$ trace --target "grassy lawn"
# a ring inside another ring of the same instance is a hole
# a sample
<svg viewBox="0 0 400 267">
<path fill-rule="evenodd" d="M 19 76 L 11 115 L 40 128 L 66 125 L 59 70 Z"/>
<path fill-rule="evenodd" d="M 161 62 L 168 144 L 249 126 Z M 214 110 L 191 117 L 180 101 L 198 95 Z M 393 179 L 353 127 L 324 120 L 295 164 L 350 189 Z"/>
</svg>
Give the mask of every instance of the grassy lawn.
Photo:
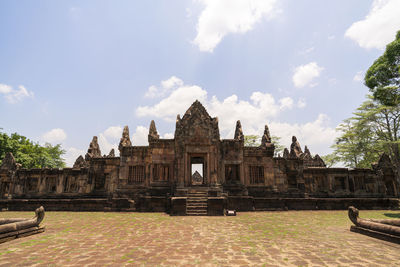
<svg viewBox="0 0 400 267">
<path fill-rule="evenodd" d="M 163 213 L 114 213 L 92 212 L 47 212 L 43 224 L 47 227 L 44 233 L 11 241 L 0 245 L 0 266 L 27 265 L 91 265 L 143 265 L 150 266 L 165 265 L 169 266 L 180 265 L 202 265 L 230 266 L 234 265 L 283 266 L 378 266 L 397 266 L 400 261 L 400 245 L 379 240 L 348 231 L 351 223 L 347 216 L 347 211 L 288 211 L 286 212 L 256 212 L 240 213 L 235 217 L 172 217 Z M 386 211 L 359 211 L 362 218 L 400 218 L 400 211 Z M 1 212 L 0 217 L 32 217 L 34 212 Z"/>
</svg>

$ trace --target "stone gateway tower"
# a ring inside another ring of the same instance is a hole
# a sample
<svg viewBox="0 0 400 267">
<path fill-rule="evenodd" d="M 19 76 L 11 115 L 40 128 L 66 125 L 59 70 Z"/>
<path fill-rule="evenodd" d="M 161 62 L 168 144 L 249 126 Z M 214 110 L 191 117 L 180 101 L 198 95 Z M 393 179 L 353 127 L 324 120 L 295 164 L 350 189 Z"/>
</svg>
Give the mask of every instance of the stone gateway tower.
<svg viewBox="0 0 400 267">
<path fill-rule="evenodd" d="M 0 207 L 12 210 L 23 210 L 32 209 L 39 204 L 45 206 L 47 210 L 110 210 L 141 211 L 165 211 L 173 215 L 223 215 L 224 209 L 234 209 L 239 211 L 301 209 L 346 209 L 350 205 L 365 208 L 379 208 L 398 207 L 399 186 L 396 171 L 386 154 L 370 169 L 327 168 L 319 155 L 312 156 L 310 150 L 305 146 L 304 153 L 295 135 L 289 150 L 285 149 L 283 156 L 274 157 L 275 146 L 272 142 L 269 127 L 265 125 L 260 147 L 245 147 L 244 136 L 240 121 L 237 121 L 233 139 L 220 139 L 218 119 L 211 117 L 199 101 L 195 101 L 182 117 L 177 116 L 174 139 L 160 139 L 154 120 L 150 124 L 148 139 L 149 146 L 136 146 L 130 139 L 128 126 L 124 127 L 119 146 L 120 157 L 116 157 L 113 150 L 107 155 L 102 156 L 96 137 L 91 141 L 87 155 L 78 157 L 72 168 L 56 169 L 22 169 L 15 161 L 11 154 L 7 154 L 0 169 Z"/>
</svg>

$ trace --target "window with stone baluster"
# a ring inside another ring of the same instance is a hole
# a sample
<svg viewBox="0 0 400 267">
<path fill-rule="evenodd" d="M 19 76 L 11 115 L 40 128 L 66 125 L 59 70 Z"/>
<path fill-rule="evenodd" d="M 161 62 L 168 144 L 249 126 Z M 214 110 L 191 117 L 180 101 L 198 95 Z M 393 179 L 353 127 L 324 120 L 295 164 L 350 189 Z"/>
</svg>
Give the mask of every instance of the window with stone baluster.
<svg viewBox="0 0 400 267">
<path fill-rule="evenodd" d="M 128 183 L 129 184 L 139 184 L 144 182 L 145 181 L 145 177 L 144 166 L 142 165 L 132 165 L 134 166 L 129 166 Z"/>
<path fill-rule="evenodd" d="M 264 184 L 264 167 L 262 166 L 249 166 L 250 180 L 250 184 Z"/>
</svg>

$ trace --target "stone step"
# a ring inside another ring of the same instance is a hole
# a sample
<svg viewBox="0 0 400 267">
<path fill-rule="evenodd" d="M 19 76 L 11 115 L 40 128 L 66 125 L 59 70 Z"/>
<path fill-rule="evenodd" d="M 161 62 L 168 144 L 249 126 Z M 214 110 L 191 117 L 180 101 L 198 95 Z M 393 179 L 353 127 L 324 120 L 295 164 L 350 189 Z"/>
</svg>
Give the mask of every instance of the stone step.
<svg viewBox="0 0 400 267">
<path fill-rule="evenodd" d="M 189 205 L 193 204 L 194 205 L 200 204 L 203 205 L 207 205 L 208 204 L 207 201 L 187 201 L 187 203 L 185 204 Z"/>
<path fill-rule="evenodd" d="M 207 195 L 208 193 L 209 192 L 201 191 L 199 192 L 188 192 L 189 196 L 190 194 L 201 195 Z"/>
<path fill-rule="evenodd" d="M 185 206 L 192 207 L 206 207 L 208 206 L 207 203 L 196 203 L 190 204 L 192 203 L 187 203 L 187 205 Z"/>
<path fill-rule="evenodd" d="M 188 213 L 187 211 L 186 215 L 189 216 L 207 216 L 207 212 L 190 212 Z"/>
<path fill-rule="evenodd" d="M 189 210 L 207 210 L 207 206 L 187 206 L 186 209 Z"/>
<path fill-rule="evenodd" d="M 185 200 L 190 201 L 203 201 L 207 202 L 207 198 L 205 197 L 189 197 Z"/>
</svg>

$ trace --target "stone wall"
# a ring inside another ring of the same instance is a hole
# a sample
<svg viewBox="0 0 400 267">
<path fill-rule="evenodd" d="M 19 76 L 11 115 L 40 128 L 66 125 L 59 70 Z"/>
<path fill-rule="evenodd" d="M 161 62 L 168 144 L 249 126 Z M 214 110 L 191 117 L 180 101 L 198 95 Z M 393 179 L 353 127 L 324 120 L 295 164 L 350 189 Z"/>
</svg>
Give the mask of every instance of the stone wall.
<svg viewBox="0 0 400 267">
<path fill-rule="evenodd" d="M 312 156 L 309 149 L 305 147 L 303 152 L 297 139 L 293 136 L 290 151 L 286 148 L 282 156 L 274 157 L 275 147 L 271 140 L 269 129 L 266 124 L 260 147 L 244 147 L 244 134 L 239 120 L 236 124 L 234 139 L 219 139 L 218 118 L 212 118 L 197 100 L 181 118 L 177 117 L 175 135 L 173 139 L 160 139 L 154 120 L 150 125 L 148 138 L 149 146 L 134 146 L 130 140 L 128 126 L 124 127 L 119 147 L 120 156 L 116 157 L 113 149 L 108 155 L 102 155 L 95 136 L 91 141 L 86 155 L 78 157 L 72 168 L 56 169 L 24 169 L 19 166 L 11 154 L 7 154 L 0 168 L 0 198 L 5 208 L 16 209 L 30 208 L 40 202 L 49 205 L 50 209 L 81 210 L 113 210 L 170 211 L 177 215 L 181 214 L 189 188 L 206 188 L 209 193 L 209 215 L 220 214 L 224 207 L 241 210 L 288 209 L 312 209 L 345 207 L 348 203 L 357 203 L 358 207 L 363 203 L 372 207 L 391 207 L 397 204 L 388 198 L 399 198 L 399 186 L 397 174 L 387 155 L 382 155 L 378 163 L 374 164 L 371 169 L 328 168 L 318 155 Z M 197 183 L 192 178 L 192 163 L 201 163 L 205 172 L 201 175 L 197 173 Z"/>
</svg>

